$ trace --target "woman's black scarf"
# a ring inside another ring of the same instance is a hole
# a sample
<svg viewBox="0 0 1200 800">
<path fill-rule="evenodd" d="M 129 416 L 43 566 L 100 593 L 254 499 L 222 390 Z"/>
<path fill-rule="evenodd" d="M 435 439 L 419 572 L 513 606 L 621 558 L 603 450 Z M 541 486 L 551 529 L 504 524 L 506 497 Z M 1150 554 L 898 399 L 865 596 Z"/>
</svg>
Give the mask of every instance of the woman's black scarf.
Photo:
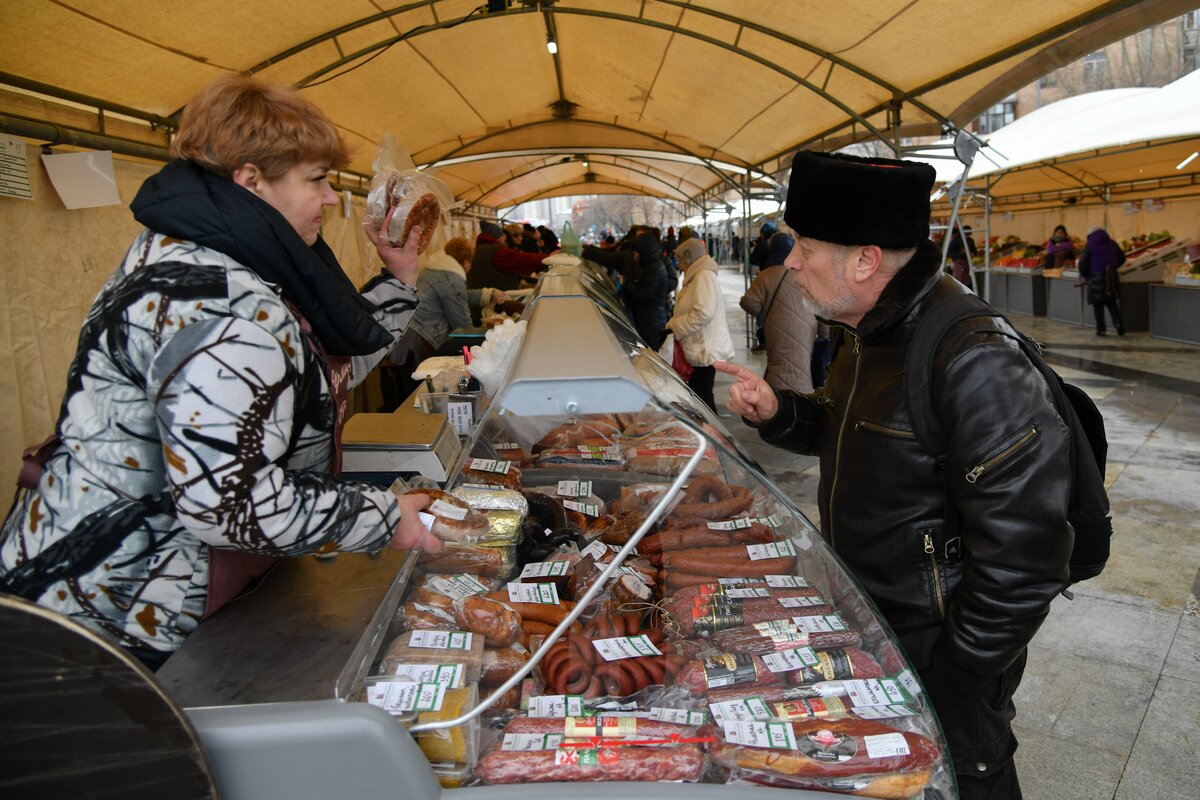
<svg viewBox="0 0 1200 800">
<path fill-rule="evenodd" d="M 367 355 L 393 343 L 392 336 L 371 317 L 376 307 L 359 293 L 343 271 L 327 244 L 320 238 L 309 248 L 281 213 L 253 193 L 227 179 L 223 179 L 189 160 L 174 160 L 144 183 L 130 206 L 138 222 L 154 231 L 221 252 L 255 272 L 263 281 L 280 286 L 283 298 L 294 304 L 307 319 L 328 354 L 345 356 Z"/>
</svg>

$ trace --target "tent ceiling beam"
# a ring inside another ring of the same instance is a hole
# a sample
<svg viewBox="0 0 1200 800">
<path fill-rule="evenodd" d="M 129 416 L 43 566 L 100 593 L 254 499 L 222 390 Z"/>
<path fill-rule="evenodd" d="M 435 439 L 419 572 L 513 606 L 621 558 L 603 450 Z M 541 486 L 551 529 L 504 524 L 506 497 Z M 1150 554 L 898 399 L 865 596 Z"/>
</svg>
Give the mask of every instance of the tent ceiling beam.
<svg viewBox="0 0 1200 800">
<path fill-rule="evenodd" d="M 519 198 L 514 198 L 512 208 L 524 203 L 538 200 L 557 192 L 562 194 L 560 190 L 577 186 L 583 187 L 606 186 L 613 186 L 628 190 L 626 194 L 637 196 L 639 194 L 665 202 L 673 199 L 646 191 L 637 192 L 637 188 L 617 181 L 608 181 L 597 180 L 593 181 L 577 181 L 541 190 Z"/>
<path fill-rule="evenodd" d="M 474 202 L 479 202 L 509 183 L 546 169 L 563 165 L 563 160 L 556 160 L 532 168 L 511 176 L 487 189 Z M 630 169 L 650 179 L 660 183 L 679 196 L 670 198 L 689 205 L 693 204 L 687 194 L 678 187 L 663 179 L 648 172 L 644 172 L 620 165 L 613 164 L 623 169 Z M 607 164 L 610 162 L 594 162 L 601 164 Z"/>
<path fill-rule="evenodd" d="M 0 72 L 0 84 L 7 85 L 56 99 L 94 108 L 98 110 L 118 114 L 149 123 L 152 129 L 159 128 L 170 131 L 175 129 L 175 124 L 168 119 L 142 110 L 122 105 L 52 86 L 5 72 Z"/>
</svg>

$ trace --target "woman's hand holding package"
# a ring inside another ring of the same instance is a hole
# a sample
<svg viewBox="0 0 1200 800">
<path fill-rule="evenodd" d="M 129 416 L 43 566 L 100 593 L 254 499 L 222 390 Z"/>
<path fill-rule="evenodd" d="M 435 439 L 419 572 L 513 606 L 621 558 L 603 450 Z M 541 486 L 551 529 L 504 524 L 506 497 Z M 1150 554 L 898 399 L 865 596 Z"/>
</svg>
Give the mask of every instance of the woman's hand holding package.
<svg viewBox="0 0 1200 800">
<path fill-rule="evenodd" d="M 752 422 L 757 423 L 764 422 L 774 417 L 778 410 L 778 400 L 772 388 L 759 376 L 744 367 L 727 362 L 717 361 L 712 364 L 716 369 L 734 377 L 737 382 L 730 387 L 728 409 Z"/>
<path fill-rule="evenodd" d="M 401 550 L 417 548 L 430 553 L 439 553 L 443 545 L 425 526 L 417 513 L 429 505 L 429 497 L 424 494 L 406 494 L 396 497 L 401 511 L 401 519 L 387 545 L 389 549 Z M 414 237 L 409 237 L 412 242 Z"/>
<path fill-rule="evenodd" d="M 391 217 L 397 209 L 391 208 L 379 231 L 365 224 L 364 229 L 368 237 L 375 246 L 378 253 L 385 266 L 395 278 L 408 285 L 415 285 L 419 268 L 418 260 L 419 256 L 418 248 L 421 235 L 421 226 L 414 226 L 404 246 L 393 246 L 385 235 L 380 234 L 380 230 L 389 230 Z"/>
</svg>

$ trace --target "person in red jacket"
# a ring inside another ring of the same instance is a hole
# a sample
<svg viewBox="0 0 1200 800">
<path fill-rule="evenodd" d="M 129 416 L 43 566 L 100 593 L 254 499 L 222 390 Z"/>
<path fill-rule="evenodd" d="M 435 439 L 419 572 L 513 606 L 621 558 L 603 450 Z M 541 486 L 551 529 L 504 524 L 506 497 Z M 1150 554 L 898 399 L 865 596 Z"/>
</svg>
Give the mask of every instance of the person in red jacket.
<svg viewBox="0 0 1200 800">
<path fill-rule="evenodd" d="M 504 231 L 498 224 L 488 221 L 480 221 L 481 231 L 476 240 L 475 251 L 470 270 L 467 275 L 467 289 L 490 287 L 504 291 L 518 289 L 522 277 L 527 277 L 543 268 L 542 260 L 546 255 L 539 253 L 525 253 L 507 246 L 504 240 Z"/>
</svg>

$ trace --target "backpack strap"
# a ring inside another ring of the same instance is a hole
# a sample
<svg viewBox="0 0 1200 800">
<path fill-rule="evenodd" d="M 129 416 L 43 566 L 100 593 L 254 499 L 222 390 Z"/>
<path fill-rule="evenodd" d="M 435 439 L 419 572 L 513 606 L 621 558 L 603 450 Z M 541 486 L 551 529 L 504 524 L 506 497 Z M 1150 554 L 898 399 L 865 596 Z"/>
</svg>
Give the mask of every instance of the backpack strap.
<svg viewBox="0 0 1200 800">
<path fill-rule="evenodd" d="M 942 428 L 933 406 L 932 391 L 934 358 L 939 344 L 947 332 L 960 321 L 974 317 L 1004 317 L 1001 313 L 992 308 L 977 296 L 964 290 L 960 293 L 936 302 L 924 315 L 918 324 L 911 341 L 905 358 L 904 379 L 907 406 L 916 438 L 926 451 L 938 457 L 940 464 L 944 462 L 946 445 Z"/>
</svg>

